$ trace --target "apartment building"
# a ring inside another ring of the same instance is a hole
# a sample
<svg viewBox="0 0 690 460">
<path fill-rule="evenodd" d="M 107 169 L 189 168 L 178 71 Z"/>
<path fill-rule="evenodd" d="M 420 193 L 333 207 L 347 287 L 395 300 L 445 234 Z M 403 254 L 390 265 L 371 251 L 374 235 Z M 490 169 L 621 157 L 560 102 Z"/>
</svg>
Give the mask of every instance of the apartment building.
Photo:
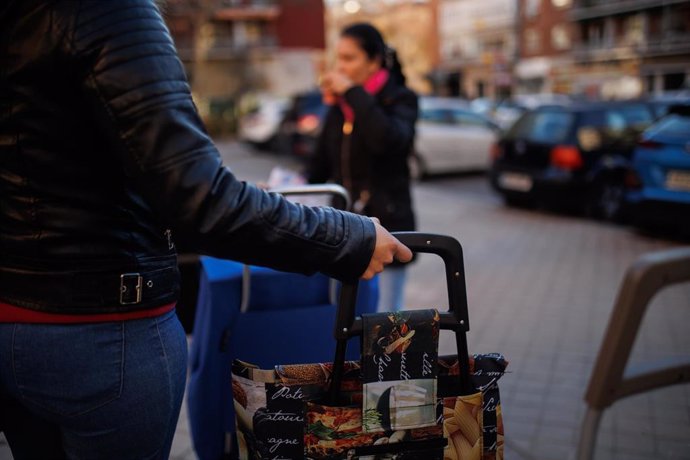
<svg viewBox="0 0 690 460">
<path fill-rule="evenodd" d="M 313 87 L 316 83 L 317 76 L 316 63 L 322 58 L 325 45 L 324 8 L 322 0 L 170 0 L 165 10 L 165 18 L 187 71 L 195 93 L 204 98 L 221 98 L 255 90 L 287 95 Z"/>
<path fill-rule="evenodd" d="M 577 37 L 573 53 L 576 73 L 573 83 L 575 91 L 608 98 L 632 97 L 647 94 L 653 94 L 690 88 L 690 0 L 575 0 L 570 16 L 574 24 Z"/>
<path fill-rule="evenodd" d="M 572 62 L 571 53 L 574 43 L 574 32 L 569 16 L 573 0 L 520 0 L 518 5 L 517 34 L 519 59 L 514 69 L 516 94 L 548 93 L 562 93 L 567 94 L 572 92 Z"/>
<path fill-rule="evenodd" d="M 516 24 L 517 8 L 517 0 L 440 0 L 438 7 L 438 28 L 440 51 L 440 60 L 437 72 L 444 76 L 446 85 L 440 89 L 449 94 L 472 98 L 479 97 L 502 98 L 510 95 L 514 84 L 512 75 L 517 56 Z M 457 85 L 457 91 L 454 91 L 453 85 Z"/>
</svg>

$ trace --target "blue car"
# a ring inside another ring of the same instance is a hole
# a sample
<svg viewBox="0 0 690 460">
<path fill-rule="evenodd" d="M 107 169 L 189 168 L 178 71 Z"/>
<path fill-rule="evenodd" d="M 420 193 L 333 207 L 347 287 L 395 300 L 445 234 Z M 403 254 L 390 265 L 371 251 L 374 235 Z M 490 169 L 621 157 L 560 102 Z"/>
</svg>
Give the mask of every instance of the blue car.
<svg viewBox="0 0 690 460">
<path fill-rule="evenodd" d="M 669 224 L 676 226 L 690 226 L 690 105 L 671 107 L 668 114 L 658 120 L 644 132 L 634 153 L 632 162 L 633 172 L 628 181 L 628 190 L 626 199 L 632 221 L 640 225 Z"/>
</svg>

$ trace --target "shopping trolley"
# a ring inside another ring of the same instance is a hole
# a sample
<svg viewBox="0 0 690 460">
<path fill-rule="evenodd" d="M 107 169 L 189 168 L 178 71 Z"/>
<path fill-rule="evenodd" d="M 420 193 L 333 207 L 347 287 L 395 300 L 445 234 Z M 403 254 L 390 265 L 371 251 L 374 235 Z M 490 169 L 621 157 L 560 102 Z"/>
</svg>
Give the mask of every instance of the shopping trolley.
<svg viewBox="0 0 690 460">
<path fill-rule="evenodd" d="M 335 281 L 322 274 L 310 276 L 281 272 L 261 267 L 250 267 L 236 262 L 202 256 L 198 298 L 190 354 L 190 372 L 187 389 L 187 406 L 193 445 L 200 459 L 217 460 L 230 451 L 232 446 L 231 437 L 235 430 L 235 421 L 230 384 L 231 362 L 238 357 L 267 366 L 277 358 L 285 362 L 303 363 L 331 359 L 335 349 L 330 327 L 322 327 L 335 321 L 337 293 L 338 287 Z M 327 196 L 332 198 L 334 207 L 349 208 L 349 197 L 345 189 L 337 185 L 308 185 L 271 190 L 287 196 Z M 378 285 L 376 279 L 362 283 L 356 311 L 362 313 L 375 311 L 378 300 Z M 359 347 L 355 345 L 347 355 L 354 359 L 359 353 Z M 302 340 L 306 330 L 311 340 Z"/>
</svg>

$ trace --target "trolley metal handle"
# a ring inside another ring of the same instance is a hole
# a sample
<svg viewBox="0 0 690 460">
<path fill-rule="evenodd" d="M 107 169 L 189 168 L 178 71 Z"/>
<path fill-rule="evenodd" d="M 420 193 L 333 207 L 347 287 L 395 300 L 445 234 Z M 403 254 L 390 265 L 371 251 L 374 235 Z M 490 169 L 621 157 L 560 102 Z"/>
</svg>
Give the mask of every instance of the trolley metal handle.
<svg viewBox="0 0 690 460">
<path fill-rule="evenodd" d="M 307 185 L 278 187 L 268 190 L 273 193 L 278 193 L 284 196 L 297 196 L 330 195 L 340 202 L 333 203 L 335 208 L 344 210 L 350 208 L 351 202 L 349 194 L 345 188 L 336 184 L 309 184 Z M 240 310 L 243 313 L 248 310 L 250 301 L 251 271 L 249 265 L 244 265 L 242 275 L 242 284 Z M 337 280 L 331 279 L 329 285 L 329 302 L 334 305 L 337 303 Z"/>
<path fill-rule="evenodd" d="M 285 196 L 289 196 L 300 195 L 304 196 L 315 195 L 328 195 L 342 201 L 342 206 L 337 203 L 333 206 L 337 209 L 346 210 L 350 209 L 351 203 L 351 199 L 349 194 L 345 188 L 337 184 L 307 184 L 309 185 L 279 187 L 268 190 L 271 192 L 279 193 Z"/>
<path fill-rule="evenodd" d="M 455 331 L 460 371 L 460 391 L 464 394 L 470 394 L 475 391 L 469 372 L 469 360 L 466 334 L 469 329 L 468 311 L 462 248 L 461 244 L 455 239 L 449 236 L 412 232 L 398 232 L 392 234 L 415 253 L 431 253 L 439 255 L 444 260 L 449 299 L 449 312 L 440 313 L 440 328 Z M 362 321 L 360 317 L 355 318 L 355 310 L 358 282 L 350 284 L 343 284 L 338 305 L 334 335 L 337 341 L 329 397 L 330 404 L 336 404 L 341 389 L 347 341 L 351 337 L 362 335 Z"/>
</svg>

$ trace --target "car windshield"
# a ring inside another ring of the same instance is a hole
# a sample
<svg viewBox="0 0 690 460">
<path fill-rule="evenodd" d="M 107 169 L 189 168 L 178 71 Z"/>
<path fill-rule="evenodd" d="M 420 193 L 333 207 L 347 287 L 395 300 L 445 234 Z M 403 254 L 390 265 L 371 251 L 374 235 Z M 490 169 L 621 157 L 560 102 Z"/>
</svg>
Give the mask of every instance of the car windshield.
<svg viewBox="0 0 690 460">
<path fill-rule="evenodd" d="M 524 139 L 532 142 L 545 143 L 551 143 L 555 144 L 565 142 L 571 130 L 574 119 L 574 115 L 568 112 L 560 111 L 539 111 L 527 113 L 521 117 L 510 130 L 506 137 L 510 139 Z"/>
<path fill-rule="evenodd" d="M 649 139 L 657 137 L 662 137 L 673 140 L 684 142 L 690 141 L 690 117 L 675 114 L 671 114 L 663 118 L 653 125 L 649 127 L 644 136 Z"/>
</svg>

